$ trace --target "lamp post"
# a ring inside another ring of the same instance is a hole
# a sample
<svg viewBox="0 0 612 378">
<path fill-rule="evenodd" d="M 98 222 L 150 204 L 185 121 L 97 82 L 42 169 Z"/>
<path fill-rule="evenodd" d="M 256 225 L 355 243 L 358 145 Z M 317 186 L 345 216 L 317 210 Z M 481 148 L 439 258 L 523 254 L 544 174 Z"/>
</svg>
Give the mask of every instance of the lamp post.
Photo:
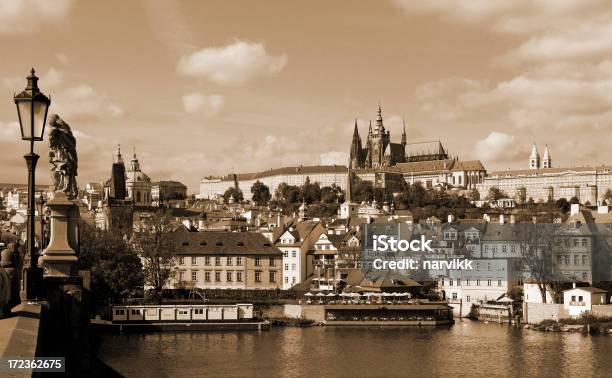
<svg viewBox="0 0 612 378">
<path fill-rule="evenodd" d="M 34 153 L 34 142 L 43 140 L 45 126 L 48 108 L 51 100 L 40 91 L 37 84 L 38 78 L 35 74 L 35 70 L 32 68 L 31 73 L 27 78 L 27 85 L 24 91 L 14 96 L 14 101 L 16 105 L 22 137 L 22 140 L 26 140 L 30 142 L 30 150 L 28 154 L 24 155 L 26 161 L 28 172 L 28 198 L 27 221 L 27 252 L 30 258 L 30 265 L 27 271 L 25 293 L 27 299 L 37 299 L 37 291 L 36 284 L 38 280 L 38 260 L 35 254 L 35 171 L 36 165 L 39 155 Z"/>
</svg>

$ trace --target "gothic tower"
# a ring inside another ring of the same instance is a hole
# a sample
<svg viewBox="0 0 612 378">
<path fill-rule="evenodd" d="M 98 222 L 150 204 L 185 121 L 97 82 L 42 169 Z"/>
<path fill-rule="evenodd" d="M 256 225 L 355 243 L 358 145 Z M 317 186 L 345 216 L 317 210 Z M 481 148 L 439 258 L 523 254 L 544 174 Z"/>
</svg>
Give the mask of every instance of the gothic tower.
<svg viewBox="0 0 612 378">
<path fill-rule="evenodd" d="M 357 120 L 355 120 L 354 130 L 351 144 L 350 153 L 350 160 L 349 162 L 350 168 L 355 169 L 360 168 L 362 164 L 362 145 L 358 130 Z"/>
<path fill-rule="evenodd" d="M 545 150 L 542 161 L 542 168 L 552 168 L 552 163 L 548 148 L 548 147 L 546 144 Z"/>
<path fill-rule="evenodd" d="M 533 144 L 531 153 L 529 161 L 529 168 L 532 169 L 539 169 L 540 167 L 540 158 L 535 142 Z"/>
</svg>

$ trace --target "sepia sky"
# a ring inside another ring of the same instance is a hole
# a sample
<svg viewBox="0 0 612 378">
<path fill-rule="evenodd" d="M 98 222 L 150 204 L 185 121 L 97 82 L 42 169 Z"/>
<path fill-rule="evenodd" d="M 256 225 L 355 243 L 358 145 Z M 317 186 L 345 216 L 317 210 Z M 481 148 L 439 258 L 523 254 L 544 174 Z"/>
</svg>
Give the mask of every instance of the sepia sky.
<svg viewBox="0 0 612 378">
<path fill-rule="evenodd" d="M 408 143 L 440 139 L 452 154 L 464 160 L 480 158 L 488 171 L 509 168 L 526 168 L 532 141 L 537 143 L 541 154 L 548 143 L 555 166 L 612 164 L 612 5 L 606 1 L 587 0 L 515 1 L 405 1 L 182 1 L 135 1 L 5 0 L 0 3 L 0 99 L 0 182 L 27 182 L 23 156 L 28 147 L 20 138 L 12 94 L 22 90 L 30 67 L 36 67 L 42 91 L 52 96 L 51 110 L 70 124 L 76 135 L 79 158 L 79 185 L 109 177 L 113 153 L 119 143 L 127 156 L 135 145 L 143 170 L 155 180 L 174 179 L 187 183 L 190 193 L 196 192 L 199 179 L 205 175 L 264 170 L 288 165 L 346 163 L 354 119 L 358 119 L 362 136 L 367 132 L 367 121 L 375 119 L 378 100 L 382 102 L 383 116 L 395 142 L 400 140 L 402 117 L 407 123 Z M 38 183 L 49 183 L 46 142 L 38 143 Z"/>
</svg>

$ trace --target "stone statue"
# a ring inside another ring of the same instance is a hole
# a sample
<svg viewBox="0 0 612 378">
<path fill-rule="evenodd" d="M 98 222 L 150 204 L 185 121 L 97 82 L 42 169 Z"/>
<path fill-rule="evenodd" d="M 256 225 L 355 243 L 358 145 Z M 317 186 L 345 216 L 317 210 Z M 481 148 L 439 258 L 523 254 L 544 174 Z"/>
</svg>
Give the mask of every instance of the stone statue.
<svg viewBox="0 0 612 378">
<path fill-rule="evenodd" d="M 54 114 L 50 116 L 49 124 L 50 128 L 49 135 L 49 159 L 54 187 L 56 192 L 64 192 L 69 199 L 75 199 L 78 195 L 78 189 L 76 181 L 78 162 L 76 150 L 76 142 L 69 125 L 62 120 L 58 115 Z"/>
</svg>

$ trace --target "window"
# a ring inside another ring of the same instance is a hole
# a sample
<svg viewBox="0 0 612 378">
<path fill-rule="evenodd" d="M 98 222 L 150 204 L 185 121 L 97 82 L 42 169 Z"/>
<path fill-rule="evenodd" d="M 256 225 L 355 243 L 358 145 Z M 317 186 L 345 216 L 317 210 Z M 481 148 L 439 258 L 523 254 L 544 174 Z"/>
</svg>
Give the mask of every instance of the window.
<svg viewBox="0 0 612 378">
<path fill-rule="evenodd" d="M 476 281 L 476 286 L 480 286 L 480 281 L 478 278 Z"/>
<path fill-rule="evenodd" d="M 453 286 L 453 280 L 451 279 L 449 279 L 449 286 Z"/>
<path fill-rule="evenodd" d="M 561 255 L 557 255 L 557 263 L 560 265 L 562 265 L 563 261 L 563 257 Z"/>
<path fill-rule="evenodd" d="M 505 253 L 507 252 L 507 247 L 506 245 L 502 245 L 502 252 Z"/>
<path fill-rule="evenodd" d="M 256 271 L 255 274 L 255 282 L 260 283 L 261 281 L 261 273 L 260 271 Z"/>
<path fill-rule="evenodd" d="M 274 271 L 270 271 L 269 274 L 269 282 L 271 283 L 275 283 L 276 281 L 276 275 Z"/>
<path fill-rule="evenodd" d="M 583 296 L 578 296 L 578 300 L 579 302 L 583 302 Z"/>
<path fill-rule="evenodd" d="M 565 256 L 565 265 L 569 265 L 570 263 L 570 259 L 569 255 L 565 255 L 564 258 Z"/>
<path fill-rule="evenodd" d="M 579 257 L 578 255 L 574 255 L 574 265 L 579 265 Z"/>
<path fill-rule="evenodd" d="M 284 264 L 285 271 L 288 271 L 289 269 L 289 264 L 287 263 Z"/>
<path fill-rule="evenodd" d="M 261 266 L 261 259 L 260 257 L 256 257 L 255 260 L 255 266 Z"/>
<path fill-rule="evenodd" d="M 236 260 L 236 265 L 238 266 L 242 266 L 242 257 L 237 257 Z"/>
<path fill-rule="evenodd" d="M 571 301 L 574 302 L 576 301 L 576 296 L 571 296 Z"/>
<path fill-rule="evenodd" d="M 466 279 L 466 286 L 470 286 L 470 279 Z"/>
<path fill-rule="evenodd" d="M 191 265 L 197 265 L 197 257 L 193 256 L 191 258 Z"/>
<path fill-rule="evenodd" d="M 283 254 L 284 257 L 287 258 L 289 257 L 289 252 L 288 251 L 284 251 Z"/>
<path fill-rule="evenodd" d="M 578 238 L 574 238 L 573 240 L 573 244 L 574 246 L 578 246 L 580 241 Z"/>
<path fill-rule="evenodd" d="M 236 281 L 238 282 L 242 282 L 242 272 L 236 272 Z"/>
<path fill-rule="evenodd" d="M 296 277 L 292 277 L 292 285 L 296 284 Z"/>
<path fill-rule="evenodd" d="M 296 258 L 297 254 L 296 251 L 292 251 L 292 257 L 295 258 Z"/>
<path fill-rule="evenodd" d="M 589 279 L 588 278 L 588 276 L 587 272 L 583 272 L 582 274 L 582 278 L 585 280 Z"/>
<path fill-rule="evenodd" d="M 458 297 L 456 292 L 453 292 L 452 295 L 452 299 L 456 300 Z"/>
<path fill-rule="evenodd" d="M 211 273 L 210 271 L 206 271 L 205 274 L 205 282 L 210 282 L 211 280 Z"/>
<path fill-rule="evenodd" d="M 220 266 L 221 264 L 221 258 L 219 257 L 215 257 L 215 266 Z"/>
<path fill-rule="evenodd" d="M 233 278 L 232 276 L 232 272 L 228 271 L 227 273 L 226 271 L 226 281 L 228 282 L 232 282 Z"/>
<path fill-rule="evenodd" d="M 498 280 L 498 287 L 501 287 L 502 285 L 502 280 Z"/>
<path fill-rule="evenodd" d="M 443 279 L 441 279 L 441 285 L 444 286 L 445 284 L 445 280 Z"/>
<path fill-rule="evenodd" d="M 227 257 L 226 260 L 226 265 L 228 266 L 232 266 L 233 264 L 233 258 L 231 257 Z"/>
<path fill-rule="evenodd" d="M 274 257 L 270 257 L 269 260 L 269 266 L 273 267 L 276 266 L 276 261 Z"/>
<path fill-rule="evenodd" d="M 490 271 L 491 269 L 491 263 L 487 263 L 487 270 Z"/>
<path fill-rule="evenodd" d="M 460 286 L 461 285 L 461 281 L 460 278 L 457 278 L 456 281 L 457 286 Z"/>
<path fill-rule="evenodd" d="M 487 281 L 487 286 L 491 286 L 492 285 L 492 281 L 493 280 L 489 279 Z"/>
<path fill-rule="evenodd" d="M 285 276 L 284 279 L 284 283 L 287 284 L 288 284 L 289 280 L 289 277 Z"/>
<path fill-rule="evenodd" d="M 296 265 L 294 262 L 291 266 L 291 270 L 294 271 L 296 271 Z"/>
<path fill-rule="evenodd" d="M 185 265 L 185 257 L 180 257 L 179 260 L 179 265 Z"/>
<path fill-rule="evenodd" d="M 586 255 L 582 255 L 582 265 L 586 265 L 588 264 L 588 260 Z"/>
<path fill-rule="evenodd" d="M 221 282 L 221 272 L 215 272 L 215 281 L 217 282 Z"/>
<path fill-rule="evenodd" d="M 179 281 L 185 281 L 185 271 L 180 271 L 179 274 Z"/>
<path fill-rule="evenodd" d="M 197 281 L 197 271 L 192 271 L 191 274 L 191 280 L 193 281 Z"/>
<path fill-rule="evenodd" d="M 206 256 L 205 259 L 205 264 L 206 266 L 210 266 L 211 264 L 211 258 L 208 256 Z"/>
<path fill-rule="evenodd" d="M 466 302 L 469 302 L 467 303 L 471 302 L 471 298 L 468 294 L 468 296 L 466 296 Z"/>
</svg>

